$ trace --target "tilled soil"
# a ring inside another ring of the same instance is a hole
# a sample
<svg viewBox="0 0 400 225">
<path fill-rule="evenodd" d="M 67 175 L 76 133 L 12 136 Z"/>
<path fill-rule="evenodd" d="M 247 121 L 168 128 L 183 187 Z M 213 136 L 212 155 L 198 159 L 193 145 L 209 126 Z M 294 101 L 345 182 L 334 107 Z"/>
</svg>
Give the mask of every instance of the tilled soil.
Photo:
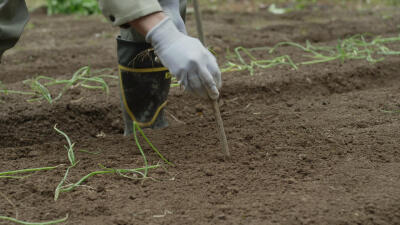
<svg viewBox="0 0 400 225">
<path fill-rule="evenodd" d="M 297 71 L 287 66 L 279 66 L 264 70 L 256 70 L 253 77 L 247 71 L 223 73 L 221 110 L 232 154 L 232 160 L 228 161 L 223 158 L 210 103 L 191 97 L 175 87 L 171 92 L 167 109 L 170 123 L 171 127 L 160 130 L 144 130 L 151 141 L 176 167 L 166 166 L 148 172 L 153 179 L 133 180 L 113 174 L 96 175 L 72 191 L 61 194 L 58 200 L 54 201 L 54 190 L 64 174 L 68 164 L 65 139 L 53 130 L 54 125 L 68 134 L 75 145 L 78 164 L 71 170 L 68 182 L 75 182 L 90 172 L 101 169 L 100 165 L 112 168 L 137 168 L 143 166 L 143 160 L 133 138 L 122 136 L 122 124 L 117 81 L 108 78 L 111 94 L 76 87 L 70 90 L 57 102 L 51 105 L 46 102 L 27 102 L 27 96 L 0 94 L 0 171 L 62 165 L 54 170 L 34 173 L 24 179 L 0 179 L 0 215 L 15 217 L 29 221 L 44 221 L 69 216 L 67 224 L 400 224 L 400 141 L 399 134 L 400 114 L 394 112 L 400 108 L 400 56 L 387 56 L 384 61 L 373 64 L 364 60 L 338 61 L 302 66 Z M 208 43 L 216 48 L 222 66 L 226 48 L 271 46 L 281 41 L 310 42 L 325 45 L 334 45 L 339 39 L 362 33 L 385 36 L 397 36 L 399 31 L 400 15 L 395 9 L 352 11 L 328 6 L 278 16 L 263 12 L 251 14 L 205 12 L 204 17 Z M 4 56 L 0 74 L 0 81 L 12 90 L 28 90 L 21 81 L 39 75 L 67 78 L 80 67 L 89 65 L 95 69 L 116 68 L 115 39 L 118 30 L 111 27 L 99 16 L 88 17 L 62 16 L 49 17 L 39 14 L 34 14 L 19 44 Z M 298 48 L 284 47 L 277 54 L 289 54 L 299 58 L 303 53 Z M 155 164 L 161 161 L 141 140 L 150 163 Z M 188 26 L 190 33 L 195 34 L 193 19 L 189 16 Z M 398 43 L 391 46 L 395 49 L 400 47 Z M 81 150 L 99 153 L 90 154 Z"/>
</svg>

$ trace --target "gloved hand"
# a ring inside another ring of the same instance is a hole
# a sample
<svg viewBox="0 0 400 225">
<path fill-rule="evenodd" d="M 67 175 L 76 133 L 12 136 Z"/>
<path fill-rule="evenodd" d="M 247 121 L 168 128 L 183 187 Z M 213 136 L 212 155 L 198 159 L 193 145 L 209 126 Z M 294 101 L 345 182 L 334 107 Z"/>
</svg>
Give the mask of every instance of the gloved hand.
<svg viewBox="0 0 400 225">
<path fill-rule="evenodd" d="M 167 17 L 164 19 L 147 33 L 146 37 L 146 41 L 151 43 L 155 50 L 155 52 L 161 61 L 179 81 L 184 86 L 185 90 L 204 98 L 218 99 L 219 95 L 218 87 L 219 89 L 221 86 L 221 74 L 215 57 L 203 46 L 199 40 L 186 35 L 180 32 L 174 24 L 171 19 Z"/>
<path fill-rule="evenodd" d="M 164 12 L 173 22 L 179 31 L 185 34 L 187 34 L 187 33 L 184 21 L 183 20 L 180 13 L 180 1 L 178 0 L 159 0 L 159 3 L 162 8 Z"/>
</svg>

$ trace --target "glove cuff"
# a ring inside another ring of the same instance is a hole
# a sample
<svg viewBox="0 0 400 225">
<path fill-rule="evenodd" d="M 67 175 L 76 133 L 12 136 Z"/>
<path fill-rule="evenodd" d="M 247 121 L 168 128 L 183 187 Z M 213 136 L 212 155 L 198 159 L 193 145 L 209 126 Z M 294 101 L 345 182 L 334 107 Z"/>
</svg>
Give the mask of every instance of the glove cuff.
<svg viewBox="0 0 400 225">
<path fill-rule="evenodd" d="M 161 51 L 165 48 L 167 48 L 174 42 L 181 37 L 185 35 L 184 34 L 180 32 L 172 21 L 169 17 L 166 17 L 154 27 L 149 31 L 145 38 L 147 43 L 151 43 L 157 53 L 157 51 Z"/>
</svg>

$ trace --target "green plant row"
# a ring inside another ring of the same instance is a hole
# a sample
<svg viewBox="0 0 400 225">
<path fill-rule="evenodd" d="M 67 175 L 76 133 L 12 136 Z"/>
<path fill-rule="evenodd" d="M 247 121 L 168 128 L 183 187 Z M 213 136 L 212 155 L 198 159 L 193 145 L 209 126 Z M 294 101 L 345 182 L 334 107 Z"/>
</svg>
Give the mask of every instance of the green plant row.
<svg viewBox="0 0 400 225">
<path fill-rule="evenodd" d="M 109 71 L 109 69 L 97 70 L 92 72 L 90 66 L 84 66 L 75 72 L 70 79 L 57 79 L 45 76 L 38 76 L 34 78 L 25 80 L 22 82 L 30 87 L 31 91 L 25 91 L 8 90 L 5 85 L 0 82 L 0 93 L 6 94 L 17 94 L 31 96 L 28 102 L 40 101 L 45 100 L 51 104 L 61 99 L 62 96 L 70 89 L 80 87 L 93 90 L 100 90 L 104 91 L 108 96 L 109 92 L 109 87 L 104 78 L 118 79 L 118 77 L 113 75 L 107 74 L 103 74 L 104 72 Z M 60 86 L 61 84 L 62 88 L 59 93 L 51 93 L 50 88 L 57 85 Z"/>
<path fill-rule="evenodd" d="M 371 63 L 375 63 L 384 60 L 384 56 L 393 55 L 400 55 L 400 51 L 391 49 L 386 45 L 390 43 L 400 42 L 400 35 L 395 37 L 373 37 L 370 35 L 365 34 L 363 35 L 359 34 L 342 40 L 338 40 L 336 46 L 327 46 L 313 45 L 308 40 L 304 46 L 294 42 L 280 42 L 271 48 L 267 47 L 251 48 L 238 47 L 234 49 L 234 53 L 228 52 L 227 57 L 228 61 L 221 69 L 222 72 L 242 71 L 245 70 L 249 71 L 250 75 L 254 75 L 255 69 L 264 69 L 279 65 L 287 65 L 297 70 L 299 66 L 326 62 L 338 60 L 343 63 L 349 60 L 365 60 Z M 290 46 L 300 49 L 305 52 L 304 57 L 310 59 L 302 62 L 294 62 L 289 54 L 277 57 L 273 57 L 272 55 L 276 50 L 283 46 Z M 259 59 L 254 56 L 253 52 L 259 52 L 261 51 L 264 56 L 271 56 L 270 59 Z"/>
<path fill-rule="evenodd" d="M 115 79 L 119 79 L 118 76 L 113 75 L 109 74 L 102 74 L 105 72 L 110 72 L 110 69 L 106 69 L 98 70 L 92 72 L 91 68 L 88 66 L 84 66 L 75 72 L 70 79 L 57 79 L 45 76 L 38 76 L 31 79 L 24 80 L 22 83 L 29 86 L 31 90 L 27 91 L 9 90 L 0 80 L 0 93 L 7 95 L 10 94 L 16 94 L 29 96 L 32 97 L 26 101 L 31 102 L 40 101 L 44 100 L 51 104 L 61 99 L 67 90 L 74 88 L 82 87 L 87 89 L 96 90 L 100 90 L 104 91 L 108 96 L 109 92 L 109 87 L 105 79 L 108 78 Z M 50 88 L 57 85 L 63 85 L 62 90 L 58 93 L 51 93 Z M 172 76 L 171 81 L 171 87 L 176 87 L 180 85 L 176 78 Z M 0 103 L 4 103 L 4 101 L 0 100 Z"/>
</svg>

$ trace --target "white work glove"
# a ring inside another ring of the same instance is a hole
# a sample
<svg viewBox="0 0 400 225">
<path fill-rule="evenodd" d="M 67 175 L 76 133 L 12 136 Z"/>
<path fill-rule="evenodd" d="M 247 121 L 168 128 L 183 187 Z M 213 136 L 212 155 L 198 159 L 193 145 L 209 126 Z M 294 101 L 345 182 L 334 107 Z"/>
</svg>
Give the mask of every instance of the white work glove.
<svg viewBox="0 0 400 225">
<path fill-rule="evenodd" d="M 186 35 L 180 32 L 171 20 L 171 19 L 167 17 L 160 22 L 160 23 L 150 30 L 146 36 L 146 41 L 151 43 L 154 48 L 156 53 L 163 65 L 167 67 L 170 71 L 184 87 L 186 91 L 193 93 L 198 96 L 205 98 L 218 99 L 219 95 L 218 89 L 221 87 L 221 74 L 215 57 L 203 46 L 199 40 Z"/>
<path fill-rule="evenodd" d="M 187 33 L 184 21 L 183 20 L 180 13 L 180 1 L 176 0 L 159 0 L 159 3 L 162 8 L 164 13 L 171 19 L 179 31 L 185 34 L 187 34 Z"/>
</svg>

